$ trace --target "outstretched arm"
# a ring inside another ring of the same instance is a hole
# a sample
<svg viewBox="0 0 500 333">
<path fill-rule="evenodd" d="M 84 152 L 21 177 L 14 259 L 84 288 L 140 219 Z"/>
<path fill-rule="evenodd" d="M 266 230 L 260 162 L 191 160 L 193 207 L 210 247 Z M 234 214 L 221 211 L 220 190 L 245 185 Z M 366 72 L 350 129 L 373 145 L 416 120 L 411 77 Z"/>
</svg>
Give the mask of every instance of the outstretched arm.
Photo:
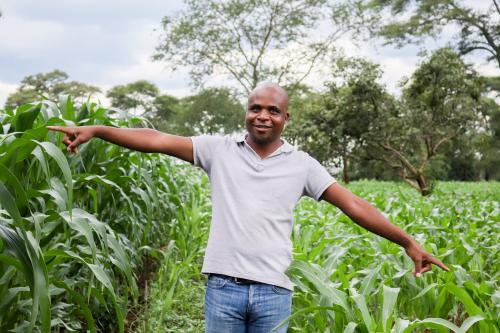
<svg viewBox="0 0 500 333">
<path fill-rule="evenodd" d="M 106 126 L 86 126 L 74 127 L 52 126 L 47 126 L 48 130 L 57 131 L 64 133 L 63 143 L 67 145 L 69 151 L 75 153 L 79 145 L 88 141 L 94 137 L 131 149 L 143 152 L 154 153 L 164 153 L 179 158 L 188 162 L 193 163 L 193 146 L 190 138 L 163 133 L 156 130 L 144 128 L 117 128 Z"/>
<path fill-rule="evenodd" d="M 425 251 L 418 243 L 402 230 L 389 221 L 374 207 L 364 200 L 358 197 L 337 183 L 334 183 L 324 192 L 321 198 L 326 201 L 338 207 L 355 222 L 364 228 L 402 246 L 408 255 L 414 262 L 415 266 L 414 275 L 418 278 L 422 273 L 432 270 L 432 264 L 436 265 L 447 272 L 449 269 L 442 262 Z"/>
</svg>

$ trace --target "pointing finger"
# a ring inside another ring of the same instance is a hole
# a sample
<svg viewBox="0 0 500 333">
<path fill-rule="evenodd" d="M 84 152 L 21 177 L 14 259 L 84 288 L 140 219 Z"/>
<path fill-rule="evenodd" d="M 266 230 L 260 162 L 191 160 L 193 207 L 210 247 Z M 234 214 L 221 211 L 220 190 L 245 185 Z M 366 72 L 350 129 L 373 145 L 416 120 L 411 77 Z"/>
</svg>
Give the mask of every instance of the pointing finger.
<svg viewBox="0 0 500 333">
<path fill-rule="evenodd" d="M 445 271 L 449 271 L 449 268 L 445 265 L 438 259 L 434 257 L 430 256 L 427 260 L 436 265 Z"/>
<path fill-rule="evenodd" d="M 56 131 L 64 133 L 68 135 L 72 135 L 74 133 L 74 129 L 72 128 L 61 126 L 47 126 L 47 130 L 48 129 L 52 131 Z"/>
</svg>

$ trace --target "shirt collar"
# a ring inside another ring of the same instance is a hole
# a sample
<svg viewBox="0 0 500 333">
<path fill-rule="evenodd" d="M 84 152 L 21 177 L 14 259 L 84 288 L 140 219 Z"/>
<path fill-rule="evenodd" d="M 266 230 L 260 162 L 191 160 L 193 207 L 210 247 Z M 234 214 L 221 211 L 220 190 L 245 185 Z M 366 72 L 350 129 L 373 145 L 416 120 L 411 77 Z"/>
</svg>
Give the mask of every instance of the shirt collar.
<svg viewBox="0 0 500 333">
<path fill-rule="evenodd" d="M 293 146 L 284 139 L 282 137 L 281 140 L 283 143 L 277 150 L 275 153 L 272 154 L 278 153 L 281 152 L 285 152 L 285 153 L 293 151 L 296 148 Z M 237 143 L 241 143 L 245 142 L 246 136 L 249 134 L 241 134 L 236 137 L 235 140 Z"/>
</svg>

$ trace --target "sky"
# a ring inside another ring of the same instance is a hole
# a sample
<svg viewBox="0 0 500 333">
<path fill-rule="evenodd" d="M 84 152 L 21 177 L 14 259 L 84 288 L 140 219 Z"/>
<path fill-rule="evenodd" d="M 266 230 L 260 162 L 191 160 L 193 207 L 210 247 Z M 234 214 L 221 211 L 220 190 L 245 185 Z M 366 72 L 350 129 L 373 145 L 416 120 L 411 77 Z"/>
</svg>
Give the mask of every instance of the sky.
<svg viewBox="0 0 500 333">
<path fill-rule="evenodd" d="M 151 81 L 159 87 L 162 92 L 179 97 L 194 93 L 186 68 L 172 73 L 165 62 L 153 62 L 151 58 L 161 37 L 161 21 L 164 16 L 174 14 L 183 8 L 182 0 L 144 0 L 140 1 L 122 0 L 46 0 L 42 1 L 30 0 L 0 0 L 0 10 L 3 15 L 0 19 L 0 106 L 4 104 L 8 95 L 16 90 L 21 80 L 26 76 L 58 69 L 65 71 L 71 79 L 100 87 L 104 92 L 114 86 L 124 84 L 143 79 Z M 364 56 L 381 65 L 384 72 L 383 81 L 391 92 L 398 93 L 398 83 L 402 77 L 411 75 L 419 61 L 419 47 L 410 46 L 399 49 L 384 47 L 379 43 L 360 43 L 355 47 L 348 35 L 336 42 L 343 48 L 346 55 L 355 56 Z M 494 63 L 487 63 L 481 53 L 467 58 L 480 73 L 488 75 L 500 75 L 500 71 Z M 322 81 L 312 76 L 307 83 L 317 84 Z M 469 1 L 480 6 L 490 0 Z M 101 99 L 106 105 L 106 98 L 101 95 Z M 437 47 L 439 43 L 430 43 Z M 444 31 L 451 35 L 452 31 Z"/>
</svg>

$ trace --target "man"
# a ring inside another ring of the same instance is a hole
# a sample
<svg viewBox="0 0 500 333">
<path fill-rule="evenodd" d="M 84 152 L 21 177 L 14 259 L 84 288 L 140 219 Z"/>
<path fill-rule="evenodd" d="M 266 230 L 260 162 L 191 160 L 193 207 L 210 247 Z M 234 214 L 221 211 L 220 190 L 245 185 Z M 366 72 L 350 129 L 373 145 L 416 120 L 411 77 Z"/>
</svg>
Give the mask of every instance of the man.
<svg viewBox="0 0 500 333">
<path fill-rule="evenodd" d="M 77 146 L 95 137 L 138 151 L 163 153 L 180 158 L 203 168 L 209 176 L 211 182 L 213 207 L 211 227 L 202 272 L 209 274 L 205 300 L 206 331 L 215 333 L 232 332 L 264 333 L 269 332 L 291 313 L 292 284 L 285 273 L 292 259 L 290 238 L 294 206 L 301 196 L 306 195 L 318 200 L 324 200 L 338 207 L 354 221 L 366 229 L 402 246 L 415 264 L 414 274 L 418 277 L 431 269 L 432 263 L 447 271 L 448 267 L 429 254 L 405 232 L 392 224 L 373 207 L 338 184 L 318 162 L 307 154 L 297 150 L 281 138 L 282 129 L 289 118 L 287 93 L 278 85 L 269 83 L 258 87 L 249 95 L 246 116 L 247 135 L 238 139 L 213 136 L 200 136 L 189 138 L 166 134 L 150 129 L 131 129 L 96 126 L 70 128 L 54 126 L 48 128 L 65 133 L 63 140 L 70 152 L 76 152 Z M 288 327 L 282 326 L 277 332 L 285 332 Z"/>
</svg>

